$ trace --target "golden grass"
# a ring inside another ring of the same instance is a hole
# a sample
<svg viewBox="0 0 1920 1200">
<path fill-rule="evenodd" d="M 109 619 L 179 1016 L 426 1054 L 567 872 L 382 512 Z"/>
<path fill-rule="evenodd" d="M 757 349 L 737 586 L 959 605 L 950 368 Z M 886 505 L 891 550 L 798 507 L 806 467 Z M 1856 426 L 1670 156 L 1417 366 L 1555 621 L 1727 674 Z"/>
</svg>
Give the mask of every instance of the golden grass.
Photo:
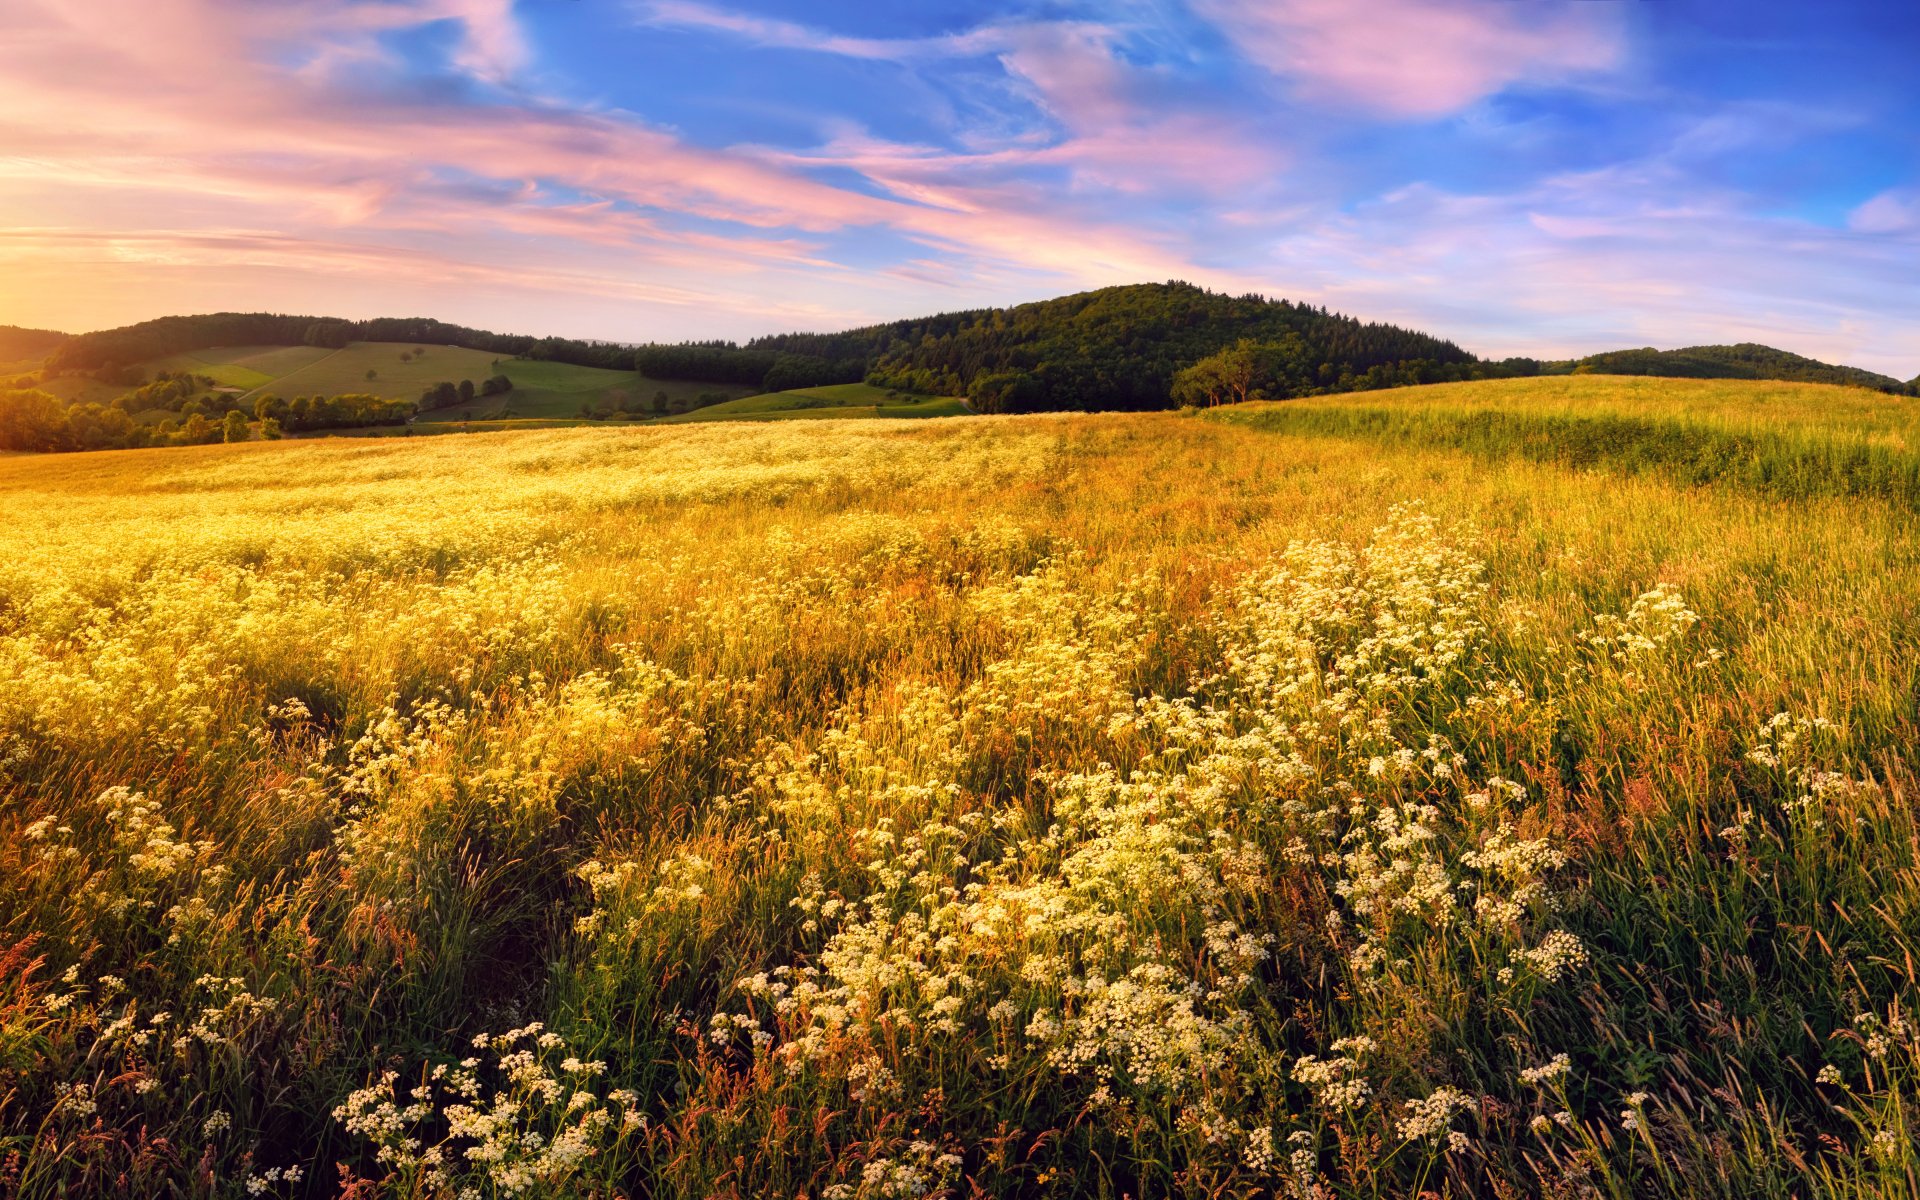
<svg viewBox="0 0 1920 1200">
<path fill-rule="evenodd" d="M 0 1025 L 0 1195 L 330 1193 L 346 1178 L 370 1195 L 908 1196 L 913 1195 L 1915 1195 L 1913 950 L 1920 909 L 1912 788 L 1920 576 L 1911 509 L 1870 500 L 1799 499 L 1480 454 L 1157 414 L 558 430 L 429 439 L 261 444 L 0 460 Z M 1637 381 L 1573 381 L 1544 392 L 1439 390 L 1451 405 L 1605 404 L 1640 418 L 1669 402 Z M 1842 420 L 1822 396 L 1753 384 L 1769 425 Z M 1740 422 L 1734 387 L 1719 385 L 1712 420 Z"/>
</svg>

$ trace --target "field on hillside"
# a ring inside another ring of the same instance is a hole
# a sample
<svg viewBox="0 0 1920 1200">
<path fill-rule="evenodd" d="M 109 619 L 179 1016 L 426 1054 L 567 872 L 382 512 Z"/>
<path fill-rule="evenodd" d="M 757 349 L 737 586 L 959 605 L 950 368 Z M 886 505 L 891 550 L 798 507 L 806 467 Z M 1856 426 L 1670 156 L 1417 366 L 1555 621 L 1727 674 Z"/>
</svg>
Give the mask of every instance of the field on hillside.
<svg viewBox="0 0 1920 1200">
<path fill-rule="evenodd" d="M 160 371 L 193 373 L 251 393 L 272 392 L 287 400 L 300 395 L 368 394 L 409 402 L 437 383 L 471 380 L 478 386 L 494 374 L 504 374 L 516 384 L 512 392 L 429 413 L 430 420 L 526 418 L 576 419 L 583 404 L 599 410 L 617 410 L 623 403 L 649 400 L 661 393 L 690 401 L 703 394 L 740 395 L 752 389 L 734 385 L 648 379 L 638 373 L 606 370 L 554 362 L 521 360 L 458 347 L 404 343 L 356 342 L 337 350 L 305 346 L 224 347 L 174 355 L 141 364 L 149 376 Z M 69 401 L 108 403 L 129 388 L 99 383 L 85 376 L 68 375 L 37 385 Z"/>
<path fill-rule="evenodd" d="M 336 395 L 362 392 L 392 399 L 413 400 L 438 382 L 471 379 L 477 386 L 500 369 L 494 364 L 505 362 L 497 354 L 451 346 L 425 346 L 403 343 L 356 342 L 337 350 L 321 351 L 318 356 L 255 386 L 289 398 L 299 395 Z M 376 376 L 370 380 L 365 376 L 370 369 Z M 413 356 L 403 362 L 402 354 Z"/>
<path fill-rule="evenodd" d="M 172 355 L 145 364 L 148 372 L 185 372 L 214 379 L 219 385 L 250 390 L 263 388 L 280 378 L 314 365 L 336 354 L 349 352 L 309 346 L 250 346 L 215 348 Z"/>
<path fill-rule="evenodd" d="M 1766 434 L 1806 481 L 1832 480 L 1862 439 L 1896 477 L 1907 413 L 1855 414 L 1825 394 L 1715 382 L 1713 397 L 1560 379 L 1549 394 L 1488 385 L 1196 414 L 609 427 L 430 438 L 269 443 L 0 459 L 0 1195 L 720 1198 L 1094 1197 L 1920 1197 L 1920 872 L 1914 747 L 1920 744 L 1920 517 L 1898 493 L 1772 489 L 1747 460 L 1660 457 L 1701 430 Z M 1633 419 L 1563 463 L 1538 433 L 1569 414 Z"/>
<path fill-rule="evenodd" d="M 577 418 L 583 403 L 599 411 L 619 410 L 623 404 L 651 404 L 663 393 L 669 401 L 680 400 L 691 404 L 703 395 L 736 396 L 751 389 L 739 385 L 681 380 L 668 381 L 654 380 L 633 372 L 613 372 L 558 363 L 511 360 L 503 364 L 503 370 L 516 384 L 511 395 L 468 407 L 476 418 L 496 415 L 504 399 L 516 417 L 563 419 Z"/>
</svg>

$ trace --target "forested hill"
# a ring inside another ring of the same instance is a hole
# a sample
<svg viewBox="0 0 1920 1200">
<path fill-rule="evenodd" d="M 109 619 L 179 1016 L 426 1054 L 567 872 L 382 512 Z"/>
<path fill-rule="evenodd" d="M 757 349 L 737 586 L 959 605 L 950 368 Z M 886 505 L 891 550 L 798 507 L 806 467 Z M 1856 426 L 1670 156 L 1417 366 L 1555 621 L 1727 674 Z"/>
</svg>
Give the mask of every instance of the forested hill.
<svg viewBox="0 0 1920 1200">
<path fill-rule="evenodd" d="M 1894 378 L 1850 366 L 1829 364 L 1764 345 L 1743 343 L 1734 345 L 1711 345 L 1664 351 L 1647 348 L 1616 351 L 1592 355 L 1575 362 L 1574 369 L 1583 373 L 1698 378 L 1758 379 L 1821 383 L 1868 388 L 1896 394 L 1920 393 L 1920 378 L 1907 385 Z"/>
<path fill-rule="evenodd" d="M 160 318 L 128 326 L 79 335 L 65 341 L 48 359 L 47 366 L 54 371 L 84 371 L 126 366 L 174 354 L 221 346 L 300 345 L 341 348 L 353 341 L 406 342 L 461 346 L 503 355 L 549 359 L 630 370 L 633 348 L 610 343 L 492 333 L 426 318 L 380 318 L 362 321 L 283 314 L 227 312 Z"/>
<path fill-rule="evenodd" d="M 69 339 L 72 335 L 56 331 L 25 328 L 0 324 L 0 363 L 41 358 Z"/>
<path fill-rule="evenodd" d="M 1477 360 L 1451 342 L 1395 326 L 1367 323 L 1320 308 L 1252 295 L 1235 297 L 1176 282 L 1113 287 L 1010 308 L 965 311 L 824 335 L 793 334 L 755 340 L 747 349 L 840 362 L 864 361 L 871 383 L 929 393 L 985 395 L 1001 409 L 1163 408 L 1172 402 L 1176 374 L 1201 360 L 1246 341 L 1272 350 L 1267 389 L 1276 393 L 1473 377 Z"/>
</svg>

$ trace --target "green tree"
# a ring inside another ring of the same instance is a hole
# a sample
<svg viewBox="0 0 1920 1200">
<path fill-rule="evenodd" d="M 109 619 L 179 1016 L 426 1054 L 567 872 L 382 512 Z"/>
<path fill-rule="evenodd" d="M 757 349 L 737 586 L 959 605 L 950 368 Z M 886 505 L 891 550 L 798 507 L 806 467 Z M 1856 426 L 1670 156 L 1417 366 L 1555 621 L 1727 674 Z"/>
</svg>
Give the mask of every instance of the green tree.
<svg viewBox="0 0 1920 1200">
<path fill-rule="evenodd" d="M 368 368 L 365 373 L 364 378 L 368 381 L 374 381 L 377 377 L 377 370 L 373 368 Z"/>
<path fill-rule="evenodd" d="M 235 410 L 227 413 L 222 429 L 223 440 L 228 443 L 244 442 L 250 440 L 251 432 L 248 420 L 242 412 Z"/>
<path fill-rule="evenodd" d="M 64 405 L 54 396 L 37 390 L 0 393 L 0 449 L 23 451 L 49 451 L 63 448 L 67 430 L 67 419 Z"/>
<path fill-rule="evenodd" d="M 970 406 L 977 412 L 995 414 L 1031 411 L 1043 400 L 1044 392 L 1038 380 L 1027 372 L 1001 372 L 976 377 L 967 392 Z"/>
<path fill-rule="evenodd" d="M 260 420 L 260 434 L 262 439 L 267 441 L 280 440 L 284 437 L 281 423 L 272 417 L 266 417 Z"/>
<path fill-rule="evenodd" d="M 462 379 L 457 388 L 458 402 L 463 403 L 471 402 L 475 395 L 475 386 L 471 379 Z"/>
</svg>

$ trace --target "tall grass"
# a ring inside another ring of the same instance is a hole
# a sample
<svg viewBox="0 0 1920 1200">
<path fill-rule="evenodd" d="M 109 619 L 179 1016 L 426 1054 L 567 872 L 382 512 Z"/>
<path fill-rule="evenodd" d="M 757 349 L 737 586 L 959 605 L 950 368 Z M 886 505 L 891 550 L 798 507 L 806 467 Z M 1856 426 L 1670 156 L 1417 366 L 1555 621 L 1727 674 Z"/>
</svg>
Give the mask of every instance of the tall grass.
<svg viewBox="0 0 1920 1200">
<path fill-rule="evenodd" d="M 380 443 L 276 444 L 0 461 L 0 1195 L 710 1196 L 1534 1195 L 1915 1196 L 1914 942 L 1920 921 L 1913 769 L 1920 564 L 1906 504 L 1814 494 L 1788 505 L 1727 480 L 1685 488 L 1658 472 L 1573 471 L 1522 457 L 1155 415 L 545 432 Z"/>
<path fill-rule="evenodd" d="M 1516 388 L 1518 402 L 1488 403 L 1487 384 L 1405 390 L 1390 403 L 1326 400 L 1251 407 L 1225 413 L 1222 418 L 1289 435 L 1367 439 L 1390 446 L 1459 450 L 1487 459 L 1515 457 L 1570 469 L 1657 474 L 1685 485 L 1727 484 L 1786 501 L 1828 497 L 1873 498 L 1909 508 L 1920 506 L 1920 453 L 1909 447 L 1912 413 L 1898 414 L 1894 420 L 1850 419 L 1845 407 L 1859 403 L 1847 389 L 1802 385 L 1810 393 L 1788 412 L 1728 412 L 1721 383 L 1697 388 L 1703 396 L 1671 396 L 1649 405 L 1644 386 L 1621 397 L 1612 382 L 1597 389 L 1587 405 L 1526 405 L 1539 386 Z M 1868 409 L 1920 409 L 1910 401 L 1884 397 Z M 1824 393 L 1838 394 L 1840 413 L 1819 410 Z M 1563 392 L 1567 385 L 1554 380 L 1552 392 Z"/>
</svg>

